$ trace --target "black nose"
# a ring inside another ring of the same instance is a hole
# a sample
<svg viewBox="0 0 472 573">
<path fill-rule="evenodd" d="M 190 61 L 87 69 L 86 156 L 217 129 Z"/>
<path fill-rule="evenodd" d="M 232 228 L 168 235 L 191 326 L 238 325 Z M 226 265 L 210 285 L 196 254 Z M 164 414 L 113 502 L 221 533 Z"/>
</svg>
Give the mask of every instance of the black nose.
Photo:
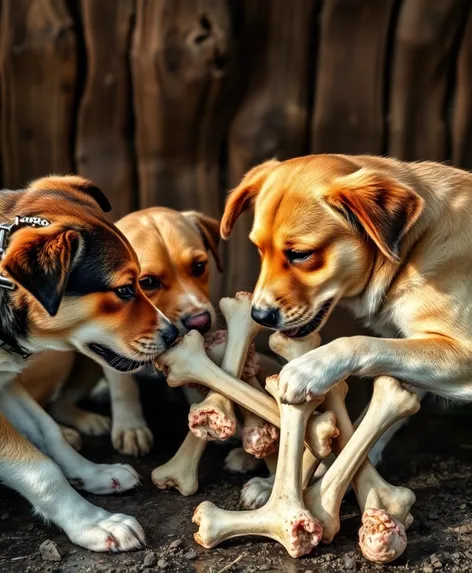
<svg viewBox="0 0 472 573">
<path fill-rule="evenodd" d="M 182 318 L 182 322 L 187 330 L 196 330 L 203 334 L 209 330 L 211 326 L 211 317 L 210 312 L 206 311 L 198 314 L 188 315 Z"/>
<path fill-rule="evenodd" d="M 272 308 L 258 308 L 253 306 L 251 310 L 251 316 L 253 320 L 260 324 L 264 326 L 275 328 L 277 326 L 279 319 L 279 313 L 278 309 Z"/>
<path fill-rule="evenodd" d="M 174 324 L 170 323 L 170 325 L 165 328 L 162 332 L 161 336 L 164 343 L 167 347 L 169 347 L 175 342 L 179 335 L 179 331 L 178 329 Z"/>
</svg>

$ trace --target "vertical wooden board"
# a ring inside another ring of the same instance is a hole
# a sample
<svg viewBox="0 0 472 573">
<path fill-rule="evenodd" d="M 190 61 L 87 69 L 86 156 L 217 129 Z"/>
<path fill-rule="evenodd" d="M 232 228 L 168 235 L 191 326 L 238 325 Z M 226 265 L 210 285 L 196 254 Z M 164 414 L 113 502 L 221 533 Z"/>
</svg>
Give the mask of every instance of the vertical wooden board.
<svg viewBox="0 0 472 573">
<path fill-rule="evenodd" d="M 441 161 L 447 159 L 447 137 L 445 111 L 448 82 L 454 67 L 456 55 L 455 45 L 463 29 L 464 21 L 469 10 L 470 3 L 463 0 L 442 0 L 438 2 L 427 0 L 404 0 L 401 6 L 397 28 L 395 33 L 393 51 L 394 55 L 390 87 L 390 126 L 389 153 L 398 158 L 406 160 L 416 160 L 427 159 Z"/>
<path fill-rule="evenodd" d="M 2 10 L 0 47 L 1 127 L 2 167 L 4 185 L 11 187 L 20 187 L 29 179 L 52 172 L 69 172 L 73 171 L 72 140 L 74 97 L 77 62 L 76 39 L 71 18 L 64 0 L 3 0 Z"/>
<path fill-rule="evenodd" d="M 453 108 L 452 123 L 452 135 L 451 139 L 452 147 L 452 160 L 454 165 L 472 170 L 472 10 L 469 14 L 465 31 L 459 51 L 458 55 L 455 104 Z"/>
<path fill-rule="evenodd" d="M 311 148 L 314 153 L 367 153 L 378 154 L 382 153 L 384 133 L 384 94 L 386 75 L 385 71 L 388 34 L 395 0 L 325 0 L 321 13 L 320 42 L 317 70 L 315 76 L 315 96 L 311 140 Z"/>
<path fill-rule="evenodd" d="M 221 210 L 219 163 L 222 141 L 229 119 L 231 104 L 226 84 L 231 64 L 232 36 L 230 12 L 227 2 L 220 0 L 137 0 L 137 13 L 131 60 L 136 128 L 136 144 L 141 206 L 164 205 L 178 209 L 198 209 L 217 217 Z"/>
<path fill-rule="evenodd" d="M 241 65 L 247 77 L 247 89 L 230 129 L 228 145 L 229 185 L 233 188 L 251 167 L 273 156 L 283 159 L 304 154 L 307 150 L 309 118 L 310 64 L 313 41 L 313 22 L 316 6 L 315 0 L 300 0 L 293 3 L 282 0 L 247 0 L 244 30 L 240 40 L 245 47 L 241 56 Z M 225 258 L 228 270 L 225 274 L 223 296 L 233 294 L 239 290 L 253 290 L 259 271 L 259 258 L 256 251 L 247 238 L 252 218 L 251 213 L 243 214 L 237 223 L 227 246 Z"/>
<path fill-rule="evenodd" d="M 81 0 L 81 7 L 86 54 L 86 76 L 84 92 L 79 106 L 75 154 L 76 164 L 78 172 L 92 179 L 108 196 L 112 205 L 112 214 L 115 219 L 125 215 L 133 209 L 137 203 L 137 191 L 134 175 L 132 141 L 132 115 L 130 94 L 131 86 L 129 64 L 129 54 L 134 16 L 134 0 Z"/>
</svg>

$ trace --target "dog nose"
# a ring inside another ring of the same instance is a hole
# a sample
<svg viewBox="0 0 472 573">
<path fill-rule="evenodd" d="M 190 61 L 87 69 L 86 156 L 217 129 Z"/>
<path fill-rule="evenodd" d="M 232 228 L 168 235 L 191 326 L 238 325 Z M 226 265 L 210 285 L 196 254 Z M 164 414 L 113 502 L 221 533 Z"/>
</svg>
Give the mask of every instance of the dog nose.
<svg viewBox="0 0 472 573">
<path fill-rule="evenodd" d="M 253 306 L 251 310 L 251 316 L 254 321 L 264 326 L 269 327 L 275 328 L 277 326 L 279 319 L 279 313 L 278 309 L 272 308 L 259 308 Z"/>
<path fill-rule="evenodd" d="M 211 326 L 211 317 L 210 312 L 206 311 L 195 315 L 188 315 L 183 318 L 182 322 L 186 329 L 191 330 L 196 330 L 203 334 L 209 330 Z"/>
<path fill-rule="evenodd" d="M 174 324 L 170 323 L 162 332 L 161 336 L 163 341 L 166 346 L 166 347 L 170 347 L 177 339 L 179 335 L 179 331 L 178 329 Z"/>
</svg>

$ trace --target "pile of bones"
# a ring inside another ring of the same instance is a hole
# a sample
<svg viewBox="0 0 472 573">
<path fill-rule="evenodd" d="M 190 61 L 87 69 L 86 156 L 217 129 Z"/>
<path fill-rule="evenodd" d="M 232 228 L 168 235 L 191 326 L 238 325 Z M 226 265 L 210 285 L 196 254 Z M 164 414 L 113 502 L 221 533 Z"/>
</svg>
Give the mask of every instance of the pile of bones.
<svg viewBox="0 0 472 573">
<path fill-rule="evenodd" d="M 391 486 L 378 473 L 367 457 L 374 444 L 387 429 L 400 419 L 416 413 L 420 407 L 418 397 L 392 378 L 384 376 L 375 380 L 371 402 L 357 428 L 353 427 L 345 406 L 347 384 L 342 380 L 322 399 L 295 405 L 282 404 L 278 399 L 277 376 L 267 377 L 264 388 L 257 379 L 258 361 L 252 339 L 262 328 L 251 319 L 251 294 L 240 292 L 233 298 L 222 298 L 220 307 L 227 324 L 227 331 L 218 331 L 204 338 L 193 330 L 159 358 L 159 366 L 166 371 L 168 384 L 173 387 L 189 384 L 205 388 L 208 393 L 203 401 L 192 406 L 189 415 L 189 432 L 173 459 L 153 471 L 152 480 L 161 489 L 175 487 L 184 495 L 192 495 L 198 489 L 198 464 L 209 440 L 228 438 L 236 432 L 235 406 L 241 410 L 243 447 L 249 453 L 264 460 L 271 474 L 264 482 L 270 497 L 247 495 L 252 482 L 261 483 L 262 478 L 253 478 L 242 492 L 242 505 L 250 509 L 239 511 L 222 510 L 206 500 L 196 508 L 192 521 L 200 527 L 194 537 L 202 547 L 211 548 L 228 539 L 241 536 L 264 536 L 280 542 L 292 558 L 310 554 L 320 542 L 330 543 L 340 528 L 340 505 L 351 483 L 363 516 L 359 533 L 359 544 L 364 557 L 373 562 L 386 563 L 398 558 L 406 548 L 406 530 L 413 521 L 410 510 L 416 496 L 408 488 Z M 290 338 L 277 331 L 269 339 L 271 350 L 288 362 L 319 346 L 321 340 L 316 332 L 302 338 Z M 337 457 L 325 474 L 313 484 L 313 476 L 320 463 L 333 452 Z"/>
</svg>

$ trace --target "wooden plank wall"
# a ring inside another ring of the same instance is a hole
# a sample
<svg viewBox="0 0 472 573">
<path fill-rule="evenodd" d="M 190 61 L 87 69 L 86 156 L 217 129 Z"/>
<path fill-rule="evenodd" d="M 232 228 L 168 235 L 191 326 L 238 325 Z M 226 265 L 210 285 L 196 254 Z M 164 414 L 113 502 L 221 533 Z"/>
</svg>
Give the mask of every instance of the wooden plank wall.
<svg viewBox="0 0 472 573">
<path fill-rule="evenodd" d="M 404 159 L 449 161 L 472 170 L 472 0 L 224 0 L 0 0 L 0 170 L 3 187 L 17 187 L 44 173 L 78 171 L 96 180 L 112 200 L 115 219 L 134 209 L 159 204 L 181 209 L 198 209 L 215 216 L 221 215 L 226 193 L 251 166 L 271 157 L 286 158 L 311 152 L 388 153 Z M 248 214 L 238 223 L 233 239 L 223 246 L 226 272 L 214 286 L 215 296 L 253 287 L 258 271 L 258 257 L 246 238 L 252 217 Z M 351 333 L 355 328 L 346 316 L 339 314 L 327 336 Z"/>
</svg>

